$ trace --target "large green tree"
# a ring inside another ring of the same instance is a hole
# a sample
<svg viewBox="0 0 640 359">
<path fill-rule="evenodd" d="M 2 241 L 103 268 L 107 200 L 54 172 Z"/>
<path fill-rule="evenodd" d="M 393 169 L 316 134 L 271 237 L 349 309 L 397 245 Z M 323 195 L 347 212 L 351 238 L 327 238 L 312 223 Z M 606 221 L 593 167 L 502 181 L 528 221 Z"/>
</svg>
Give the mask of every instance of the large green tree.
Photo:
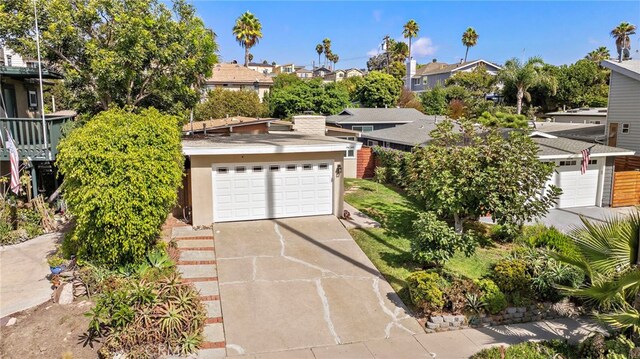
<svg viewBox="0 0 640 359">
<path fill-rule="evenodd" d="M 444 81 L 447 87 L 457 85 L 462 87 L 467 90 L 470 95 L 479 98 L 483 98 L 488 94 L 493 93 L 496 89 L 496 76 L 490 74 L 483 65 L 479 65 L 471 71 L 464 71 L 458 72 L 453 76 Z"/>
<path fill-rule="evenodd" d="M 276 76 L 276 78 L 274 86 L 266 97 L 266 102 L 272 117 L 289 118 L 295 115 L 301 114 L 306 111 L 311 111 L 317 114 L 328 115 L 335 114 L 339 112 L 349 104 L 349 95 L 346 89 L 337 83 L 332 83 L 324 84 L 321 79 L 303 80 L 286 76 L 281 80 L 277 79 L 283 75 Z"/>
<path fill-rule="evenodd" d="M 195 111 L 195 119 L 199 121 L 204 120 L 222 118 L 229 116 L 261 117 L 266 115 L 266 107 L 260 100 L 256 92 L 247 90 L 237 91 L 226 90 L 221 88 L 217 88 L 208 92 L 204 101 L 198 104 Z"/>
<path fill-rule="evenodd" d="M 457 123 L 447 120 L 439 122 L 436 129 L 431 132 L 432 141 L 425 147 L 416 149 L 411 159 L 407 189 L 410 194 L 425 204 L 426 208 L 442 216 L 454 219 L 456 232 L 461 233 L 465 222 L 489 214 L 498 224 L 521 224 L 546 212 L 558 198 L 560 190 L 553 185 L 547 191 L 543 191 L 546 182 L 553 172 L 555 167 L 553 163 L 544 163 L 538 160 L 538 147 L 524 132 L 512 131 L 506 134 L 495 128 L 478 129 L 470 120 L 461 120 Z"/>
<path fill-rule="evenodd" d="M 53 68 L 64 73 L 66 85 L 74 96 L 72 100 L 76 109 L 85 113 L 94 113 L 115 106 L 144 107 L 152 106 L 158 109 L 178 113 L 195 105 L 200 95 L 198 88 L 204 78 L 211 74 L 213 64 L 217 61 L 215 35 L 210 29 L 205 28 L 202 20 L 196 16 L 194 8 L 183 0 L 175 0 L 172 9 L 157 0 L 37 0 L 38 20 L 41 33 L 41 48 L 44 61 Z M 0 38 L 6 45 L 27 56 L 35 56 L 35 38 L 32 0 L 11 0 L 0 5 Z"/>
<path fill-rule="evenodd" d="M 233 34 L 236 40 L 245 51 L 244 62 L 244 66 L 248 66 L 249 60 L 249 52 L 251 48 L 257 44 L 262 36 L 262 26 L 259 20 L 255 15 L 248 11 L 237 18 L 235 24 L 232 29 Z"/>
<path fill-rule="evenodd" d="M 447 106 L 448 104 L 446 90 L 438 83 L 434 88 L 425 91 L 420 94 L 420 99 L 422 103 L 425 113 L 429 115 L 447 115 Z"/>
<path fill-rule="evenodd" d="M 356 96 L 362 107 L 374 108 L 395 107 L 399 99 L 402 87 L 402 81 L 394 76 L 377 71 L 372 71 L 364 77 L 362 82 L 356 91 Z"/>
<path fill-rule="evenodd" d="M 523 100 L 531 101 L 531 96 L 528 90 L 532 87 L 542 84 L 546 85 L 551 94 L 555 94 L 557 85 L 557 80 L 541 70 L 544 65 L 544 61 L 538 57 L 533 57 L 522 63 L 518 58 L 513 58 L 507 61 L 498 75 L 498 80 L 504 83 L 506 89 L 514 88 L 515 92 L 517 113 L 521 115 Z"/>
<path fill-rule="evenodd" d="M 466 48 L 465 56 L 464 58 L 464 62 L 468 61 L 467 60 L 467 56 L 469 51 L 469 48 L 475 46 L 479 37 L 479 36 L 475 30 L 471 27 L 469 27 L 463 34 L 461 39 L 463 44 Z"/>
</svg>

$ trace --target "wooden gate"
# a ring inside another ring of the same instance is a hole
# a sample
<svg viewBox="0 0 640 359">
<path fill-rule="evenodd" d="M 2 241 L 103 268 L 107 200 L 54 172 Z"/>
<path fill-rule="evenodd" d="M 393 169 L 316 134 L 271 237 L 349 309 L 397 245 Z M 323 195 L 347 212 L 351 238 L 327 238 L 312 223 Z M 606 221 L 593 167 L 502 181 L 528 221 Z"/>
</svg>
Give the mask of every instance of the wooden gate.
<svg viewBox="0 0 640 359">
<path fill-rule="evenodd" d="M 640 156 L 627 156 L 616 159 L 613 186 L 613 194 L 612 207 L 617 207 L 639 205 L 640 203 Z"/>
</svg>

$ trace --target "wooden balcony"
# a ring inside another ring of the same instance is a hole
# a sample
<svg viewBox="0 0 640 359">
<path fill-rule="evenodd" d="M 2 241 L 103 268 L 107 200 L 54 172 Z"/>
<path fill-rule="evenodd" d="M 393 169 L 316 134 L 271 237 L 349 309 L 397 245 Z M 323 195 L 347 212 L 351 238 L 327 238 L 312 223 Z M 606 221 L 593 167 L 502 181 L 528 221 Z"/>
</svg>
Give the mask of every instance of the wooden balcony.
<svg viewBox="0 0 640 359">
<path fill-rule="evenodd" d="M 33 161 L 54 161 L 57 153 L 57 147 L 62 137 L 62 129 L 65 124 L 73 120 L 73 116 L 48 116 L 45 120 L 46 124 L 47 138 L 47 143 L 45 145 L 42 119 L 38 118 L 0 118 L 0 130 L 5 141 L 7 140 L 6 131 L 10 132 L 16 144 L 21 161 L 27 158 Z M 0 161 L 9 161 L 9 154 L 4 142 L 0 148 Z"/>
</svg>

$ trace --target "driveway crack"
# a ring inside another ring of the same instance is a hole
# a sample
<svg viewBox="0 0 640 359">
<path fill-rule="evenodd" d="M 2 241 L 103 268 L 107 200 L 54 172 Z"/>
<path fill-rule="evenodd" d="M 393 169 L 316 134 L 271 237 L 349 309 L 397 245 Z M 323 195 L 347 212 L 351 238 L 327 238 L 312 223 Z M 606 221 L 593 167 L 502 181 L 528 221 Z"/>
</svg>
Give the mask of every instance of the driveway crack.
<svg viewBox="0 0 640 359">
<path fill-rule="evenodd" d="M 277 223 L 275 223 L 274 228 L 280 242 L 281 247 L 280 256 L 290 261 L 298 263 L 307 266 L 307 267 L 321 271 L 322 275 L 329 274 L 336 277 L 339 277 L 339 275 L 332 271 L 302 260 L 291 256 L 287 256 L 285 253 L 286 246 L 284 238 L 280 231 Z"/>
<path fill-rule="evenodd" d="M 405 316 L 398 318 L 399 313 L 400 315 L 401 308 L 397 307 L 393 313 L 385 304 L 384 300 L 380 291 L 379 284 L 380 278 L 374 276 L 372 286 L 374 292 L 378 300 L 378 302 L 384 313 L 388 315 L 392 319 L 385 327 L 385 338 L 389 338 L 391 333 L 390 332 L 393 326 L 397 327 L 404 330 L 412 335 L 416 334 L 415 333 L 400 323 L 398 321 L 407 318 Z"/>
<path fill-rule="evenodd" d="M 341 341 L 336 331 L 333 323 L 331 319 L 330 309 L 328 300 L 320 279 L 319 277 L 315 281 L 317 292 L 322 302 L 324 315 L 324 319 L 327 324 L 328 328 L 334 339 L 336 344 L 341 344 Z"/>
</svg>

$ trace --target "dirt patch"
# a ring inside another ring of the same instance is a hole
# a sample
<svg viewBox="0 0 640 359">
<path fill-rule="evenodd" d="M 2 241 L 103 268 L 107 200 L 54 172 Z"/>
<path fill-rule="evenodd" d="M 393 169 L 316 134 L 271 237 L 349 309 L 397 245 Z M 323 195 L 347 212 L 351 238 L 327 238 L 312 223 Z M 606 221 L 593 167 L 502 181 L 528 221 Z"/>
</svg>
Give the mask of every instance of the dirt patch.
<svg viewBox="0 0 640 359">
<path fill-rule="evenodd" d="M 14 358 L 67 358 L 80 359 L 97 357 L 97 351 L 102 343 L 94 343 L 92 348 L 84 343 L 84 335 L 88 327 L 89 319 L 83 315 L 92 307 L 93 303 L 86 301 L 81 301 L 63 306 L 48 302 L 36 307 L 14 314 L 2 320 L 0 331 L 0 357 L 7 359 Z M 11 318 L 17 318 L 16 323 L 10 326 L 6 326 L 6 322 Z"/>
</svg>

